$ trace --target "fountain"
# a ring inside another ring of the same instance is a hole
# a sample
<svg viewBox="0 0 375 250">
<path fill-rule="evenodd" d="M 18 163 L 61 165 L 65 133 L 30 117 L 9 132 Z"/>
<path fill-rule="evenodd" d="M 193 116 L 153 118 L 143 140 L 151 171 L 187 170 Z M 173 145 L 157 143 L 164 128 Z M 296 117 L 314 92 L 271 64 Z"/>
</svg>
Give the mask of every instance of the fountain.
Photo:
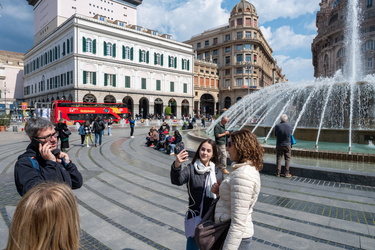
<svg viewBox="0 0 375 250">
<path fill-rule="evenodd" d="M 222 116 L 229 116 L 228 129 L 240 129 L 245 126 L 249 128 L 266 143 L 273 135 L 273 129 L 278 122 L 281 114 L 287 114 L 290 122 L 294 124 L 293 133 L 297 140 L 315 141 L 314 147 L 317 152 L 321 142 L 347 143 L 349 155 L 352 151 L 353 144 L 367 144 L 375 138 L 375 75 L 362 76 L 360 61 L 355 58 L 361 58 L 360 53 L 359 25 L 360 21 L 359 15 L 360 11 L 357 0 L 348 0 L 346 43 L 346 61 L 344 71 L 338 71 L 333 78 L 320 78 L 312 81 L 279 83 L 263 89 L 246 96 L 228 109 Z M 207 129 L 208 133 L 212 133 L 215 124 L 220 121 L 220 118 Z"/>
</svg>

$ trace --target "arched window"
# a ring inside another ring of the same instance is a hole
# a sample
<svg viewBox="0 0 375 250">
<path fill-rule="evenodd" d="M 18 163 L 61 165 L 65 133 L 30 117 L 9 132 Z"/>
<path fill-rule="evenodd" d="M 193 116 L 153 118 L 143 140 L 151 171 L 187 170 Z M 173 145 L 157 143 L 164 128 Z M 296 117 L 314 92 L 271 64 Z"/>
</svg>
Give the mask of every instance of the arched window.
<svg viewBox="0 0 375 250">
<path fill-rule="evenodd" d="M 345 48 L 340 48 L 337 53 L 336 56 L 337 59 L 341 58 L 345 56 Z"/>
</svg>

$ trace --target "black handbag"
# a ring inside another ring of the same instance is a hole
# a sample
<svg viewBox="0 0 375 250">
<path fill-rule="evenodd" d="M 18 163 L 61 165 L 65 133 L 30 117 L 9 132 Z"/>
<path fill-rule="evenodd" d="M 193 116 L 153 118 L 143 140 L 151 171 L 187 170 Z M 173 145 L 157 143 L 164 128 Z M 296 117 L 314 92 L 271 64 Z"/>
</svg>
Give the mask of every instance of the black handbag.
<svg viewBox="0 0 375 250">
<path fill-rule="evenodd" d="M 208 211 L 202 219 L 201 223 L 196 227 L 195 232 L 195 240 L 200 250 L 211 250 L 209 249 L 218 250 L 222 250 L 226 237 L 228 233 L 231 221 L 229 220 L 225 222 L 218 223 L 214 224 L 214 217 L 216 205 L 219 199 L 219 197 L 212 202 Z"/>
<path fill-rule="evenodd" d="M 68 136 L 71 135 L 71 131 L 69 130 L 62 130 L 63 133 Z"/>
</svg>

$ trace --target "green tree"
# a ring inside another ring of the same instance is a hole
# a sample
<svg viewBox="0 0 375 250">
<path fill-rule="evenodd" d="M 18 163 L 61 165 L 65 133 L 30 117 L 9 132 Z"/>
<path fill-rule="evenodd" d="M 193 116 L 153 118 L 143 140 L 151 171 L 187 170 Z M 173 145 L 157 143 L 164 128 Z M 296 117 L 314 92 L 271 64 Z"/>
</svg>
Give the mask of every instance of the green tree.
<svg viewBox="0 0 375 250">
<path fill-rule="evenodd" d="M 172 108 L 169 106 L 168 105 L 165 109 L 164 113 L 166 114 L 164 115 L 172 115 Z"/>
</svg>

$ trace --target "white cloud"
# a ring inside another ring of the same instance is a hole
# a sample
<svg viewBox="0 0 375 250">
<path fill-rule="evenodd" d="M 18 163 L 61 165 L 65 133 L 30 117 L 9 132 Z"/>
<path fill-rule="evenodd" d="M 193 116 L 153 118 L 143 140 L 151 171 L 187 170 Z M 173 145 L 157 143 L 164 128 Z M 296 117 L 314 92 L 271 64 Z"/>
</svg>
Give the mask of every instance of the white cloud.
<svg viewBox="0 0 375 250">
<path fill-rule="evenodd" d="M 259 18 L 260 23 L 262 23 L 280 18 L 294 18 L 298 17 L 307 13 L 313 13 L 319 9 L 319 4 L 322 0 L 266 0 L 268 1 L 260 0 L 251 0 L 250 2 L 254 5 L 257 11 Z"/>
<path fill-rule="evenodd" d="M 283 26 L 279 28 L 272 32 L 271 27 L 266 28 L 262 26 L 261 29 L 266 38 L 268 42 L 271 46 L 274 51 L 281 50 L 309 49 L 310 48 L 312 41 L 315 37 L 315 35 L 308 35 L 296 34 L 290 26 Z"/>
<path fill-rule="evenodd" d="M 150 1 L 145 1 L 138 7 L 138 24 L 146 28 L 154 29 L 161 33 L 171 34 L 174 40 L 183 41 L 190 39 L 192 35 L 197 35 L 208 29 L 214 28 L 218 26 L 227 24 L 229 16 L 229 13 L 220 7 L 223 0 L 190 0 L 182 2 L 169 0 L 160 1 L 154 0 L 148 0 Z M 143 17 L 153 17 L 151 18 L 141 18 Z"/>
<path fill-rule="evenodd" d="M 27 5 L 22 4 L 22 5 L 17 2 L 20 0 L 16 1 L 7 0 L 0 4 L 2 5 L 1 15 L 3 18 L 5 17 L 14 19 L 23 22 L 28 22 L 33 21 L 33 12 L 29 10 L 33 8 L 32 7 Z"/>
<path fill-rule="evenodd" d="M 315 18 L 314 20 L 307 24 L 305 24 L 304 28 L 308 30 L 311 30 L 317 32 L 316 22 Z"/>
<path fill-rule="evenodd" d="M 288 80 L 291 81 L 296 82 L 304 80 L 310 80 L 314 79 L 313 72 L 314 74 L 314 70 L 311 59 L 307 59 L 296 57 L 298 58 L 290 58 L 289 56 L 281 55 L 277 55 L 275 56 L 274 56 L 277 61 L 279 67 L 281 67 Z"/>
</svg>

